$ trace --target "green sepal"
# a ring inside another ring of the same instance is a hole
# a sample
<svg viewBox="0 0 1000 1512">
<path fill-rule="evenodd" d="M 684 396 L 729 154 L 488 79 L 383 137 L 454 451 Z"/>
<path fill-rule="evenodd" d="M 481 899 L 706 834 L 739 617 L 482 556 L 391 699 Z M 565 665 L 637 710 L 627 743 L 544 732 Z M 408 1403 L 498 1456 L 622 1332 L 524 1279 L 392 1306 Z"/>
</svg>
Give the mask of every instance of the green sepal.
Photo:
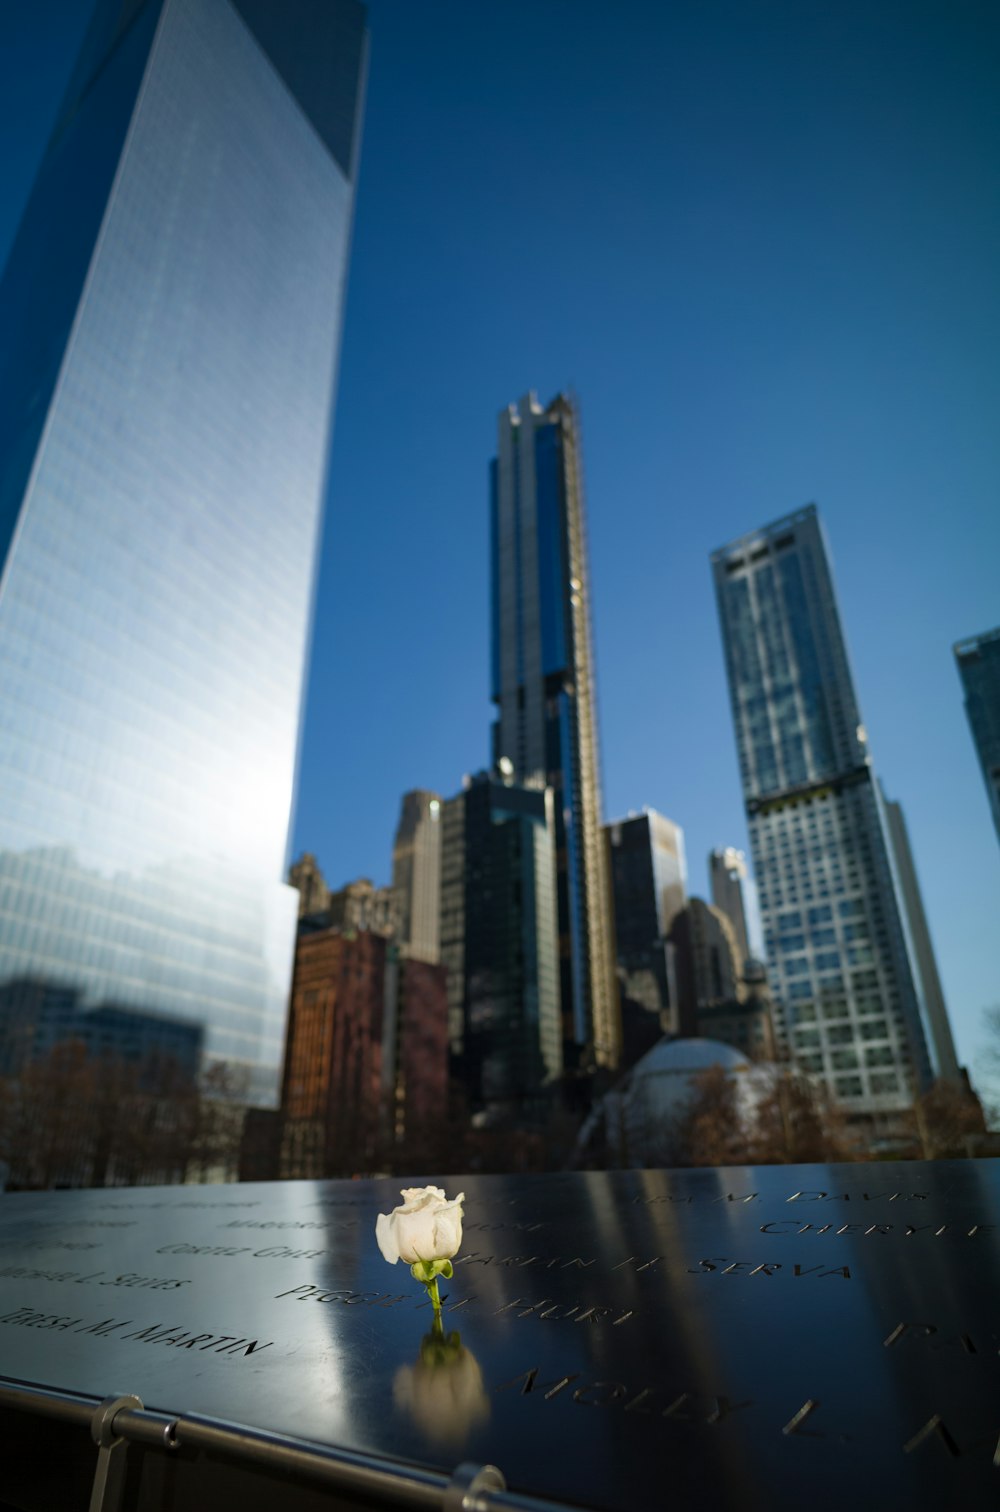
<svg viewBox="0 0 1000 1512">
<path fill-rule="evenodd" d="M 443 1275 L 448 1281 L 454 1276 L 453 1267 L 450 1260 L 444 1259 L 438 1259 L 431 1261 L 418 1261 L 411 1265 L 411 1274 L 413 1278 L 426 1286 L 430 1285 L 439 1275 Z"/>
</svg>

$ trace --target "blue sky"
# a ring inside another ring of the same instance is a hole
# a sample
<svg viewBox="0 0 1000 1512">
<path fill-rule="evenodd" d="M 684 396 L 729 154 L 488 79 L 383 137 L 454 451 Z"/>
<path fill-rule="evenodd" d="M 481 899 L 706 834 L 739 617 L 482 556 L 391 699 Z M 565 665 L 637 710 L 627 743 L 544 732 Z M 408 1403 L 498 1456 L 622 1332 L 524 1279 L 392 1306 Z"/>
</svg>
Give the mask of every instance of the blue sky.
<svg viewBox="0 0 1000 1512">
<path fill-rule="evenodd" d="M 386 882 L 400 794 L 415 785 L 451 794 L 488 756 L 486 472 L 498 409 L 533 387 L 543 401 L 570 384 L 582 404 L 606 815 L 652 805 L 685 826 L 692 891 L 705 893 L 705 856 L 712 845 L 747 843 L 707 555 L 728 540 L 815 499 L 831 544 L 840 606 L 875 765 L 891 796 L 903 802 L 961 1057 L 974 1067 L 982 1008 L 1000 1002 L 1000 853 L 964 714 L 951 643 L 1000 623 L 1000 121 L 1000 14 L 992 0 L 847 0 L 840 4 L 559 0 L 370 0 L 372 53 L 331 480 L 293 850 L 312 849 L 333 884 L 361 874 Z M 87 17 L 83 0 L 38 0 L 4 8 L 0 99 L 0 256 L 5 255 Z"/>
</svg>

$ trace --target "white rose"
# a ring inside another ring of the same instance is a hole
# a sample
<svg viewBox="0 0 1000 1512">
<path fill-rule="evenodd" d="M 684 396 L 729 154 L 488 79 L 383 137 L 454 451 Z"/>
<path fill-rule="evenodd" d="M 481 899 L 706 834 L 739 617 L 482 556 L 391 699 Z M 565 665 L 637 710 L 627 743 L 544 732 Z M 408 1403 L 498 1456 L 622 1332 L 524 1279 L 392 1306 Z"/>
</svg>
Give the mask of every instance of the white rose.
<svg viewBox="0 0 1000 1512">
<path fill-rule="evenodd" d="M 409 1264 L 448 1260 L 456 1254 L 462 1243 L 462 1207 L 464 1193 L 450 1202 L 442 1189 L 431 1186 L 402 1190 L 404 1204 L 396 1207 L 390 1215 L 379 1214 L 376 1224 L 376 1239 L 384 1259 L 394 1264 L 400 1259 Z"/>
</svg>

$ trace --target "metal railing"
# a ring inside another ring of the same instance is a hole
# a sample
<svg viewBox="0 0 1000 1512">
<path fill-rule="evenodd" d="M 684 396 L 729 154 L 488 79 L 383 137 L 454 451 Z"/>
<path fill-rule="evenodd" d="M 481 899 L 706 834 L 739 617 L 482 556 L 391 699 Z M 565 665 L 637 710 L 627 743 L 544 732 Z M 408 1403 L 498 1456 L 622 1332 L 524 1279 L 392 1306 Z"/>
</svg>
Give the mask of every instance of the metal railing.
<svg viewBox="0 0 1000 1512">
<path fill-rule="evenodd" d="M 361 1452 L 331 1447 L 198 1414 L 178 1415 L 147 1409 L 135 1395 L 108 1396 L 104 1400 L 0 1377 L 0 1410 L 22 1412 L 70 1426 L 89 1428 L 97 1453 L 88 1512 L 123 1512 L 126 1452 L 131 1444 L 166 1455 L 206 1452 L 319 1487 L 373 1507 L 391 1507 L 402 1512 L 569 1512 L 569 1505 L 507 1491 L 504 1474 L 491 1464 L 462 1463 L 450 1476 Z"/>
</svg>

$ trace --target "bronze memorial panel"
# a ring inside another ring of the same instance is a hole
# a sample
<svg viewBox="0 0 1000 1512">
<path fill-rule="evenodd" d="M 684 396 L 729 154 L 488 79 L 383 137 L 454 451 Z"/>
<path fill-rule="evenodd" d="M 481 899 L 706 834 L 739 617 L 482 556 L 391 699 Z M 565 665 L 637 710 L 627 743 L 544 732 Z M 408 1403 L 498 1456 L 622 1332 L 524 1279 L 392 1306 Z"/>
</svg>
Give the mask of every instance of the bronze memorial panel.
<svg viewBox="0 0 1000 1512">
<path fill-rule="evenodd" d="M 387 1265 L 375 1244 L 375 1215 L 392 1210 L 407 1179 L 11 1194 L 0 1197 L 0 1338 L 4 1441 L 27 1444 L 0 1495 L 0 1507 L 59 1504 L 58 1465 L 39 1463 L 42 1444 L 60 1445 L 59 1413 L 52 1407 L 42 1436 L 36 1398 L 16 1399 L 24 1385 L 87 1400 L 134 1394 L 147 1412 L 213 1419 L 363 1455 L 411 1473 L 451 1476 L 459 1464 L 497 1465 L 511 1493 L 611 1512 L 657 1512 L 666 1505 L 703 1508 L 988 1507 L 1000 1506 L 1000 1161 L 968 1161 L 443 1179 L 449 1197 L 465 1190 L 465 1231 L 451 1281 L 442 1282 L 442 1330 L 405 1264 Z M 156 1507 L 172 1506 L 169 1479 L 158 1471 Z"/>
</svg>

